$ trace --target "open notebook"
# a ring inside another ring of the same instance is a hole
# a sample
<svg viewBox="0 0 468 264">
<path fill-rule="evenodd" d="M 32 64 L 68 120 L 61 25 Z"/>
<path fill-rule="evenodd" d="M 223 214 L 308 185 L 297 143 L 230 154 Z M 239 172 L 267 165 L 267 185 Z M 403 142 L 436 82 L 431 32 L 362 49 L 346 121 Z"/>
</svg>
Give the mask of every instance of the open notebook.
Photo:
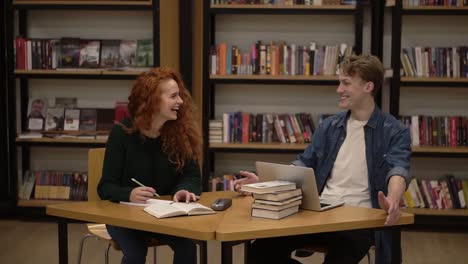
<svg viewBox="0 0 468 264">
<path fill-rule="evenodd" d="M 210 208 L 195 202 L 188 203 L 182 202 L 176 202 L 165 200 L 149 199 L 146 204 L 135 203 L 123 202 L 120 203 L 124 204 L 141 206 L 145 206 L 144 211 L 158 218 L 164 218 L 177 216 L 188 215 L 194 215 L 213 214 L 216 212 Z"/>
</svg>

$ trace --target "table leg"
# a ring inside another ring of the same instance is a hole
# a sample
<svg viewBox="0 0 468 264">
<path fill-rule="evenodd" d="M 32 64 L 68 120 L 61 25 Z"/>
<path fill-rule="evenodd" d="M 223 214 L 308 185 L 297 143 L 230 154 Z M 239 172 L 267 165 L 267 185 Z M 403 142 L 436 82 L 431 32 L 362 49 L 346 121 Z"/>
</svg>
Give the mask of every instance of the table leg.
<svg viewBox="0 0 468 264">
<path fill-rule="evenodd" d="M 207 241 L 196 241 L 196 242 L 199 246 L 199 252 L 200 264 L 207 264 Z"/>
<path fill-rule="evenodd" d="M 222 249 L 221 254 L 221 263 L 226 264 L 232 264 L 232 252 L 234 244 L 231 242 L 222 242 L 221 245 Z"/>
<path fill-rule="evenodd" d="M 392 253 L 391 259 L 392 259 L 391 263 L 394 264 L 401 264 L 402 262 L 401 242 L 401 230 L 399 227 L 395 227 L 391 229 L 392 237 L 392 250 L 391 255 Z"/>
<path fill-rule="evenodd" d="M 64 218 L 59 218 L 58 221 L 58 240 L 59 260 L 59 264 L 68 264 L 68 239 L 67 224 L 67 220 Z"/>
</svg>

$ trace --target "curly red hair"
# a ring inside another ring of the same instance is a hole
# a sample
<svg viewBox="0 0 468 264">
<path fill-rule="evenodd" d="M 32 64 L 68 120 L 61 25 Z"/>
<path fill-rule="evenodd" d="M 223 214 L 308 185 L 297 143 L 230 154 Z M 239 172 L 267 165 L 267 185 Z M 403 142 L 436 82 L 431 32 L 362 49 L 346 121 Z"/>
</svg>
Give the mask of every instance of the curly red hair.
<svg viewBox="0 0 468 264">
<path fill-rule="evenodd" d="M 130 113 L 132 117 L 132 127 L 124 129 L 129 133 L 133 133 L 139 131 L 149 130 L 153 119 L 153 115 L 159 111 L 161 91 L 160 86 L 161 82 L 171 79 L 175 81 L 179 88 L 179 95 L 184 103 L 180 106 L 176 120 L 166 121 L 162 127 L 160 132 L 160 136 L 162 141 L 162 149 L 168 156 L 170 161 L 174 163 L 179 172 L 188 161 L 200 162 L 202 150 L 202 141 L 201 132 L 197 124 L 194 104 L 189 92 L 185 87 L 180 74 L 174 70 L 168 67 L 152 68 L 147 72 L 140 74 L 135 83 L 128 98 L 129 102 L 128 107 Z"/>
</svg>

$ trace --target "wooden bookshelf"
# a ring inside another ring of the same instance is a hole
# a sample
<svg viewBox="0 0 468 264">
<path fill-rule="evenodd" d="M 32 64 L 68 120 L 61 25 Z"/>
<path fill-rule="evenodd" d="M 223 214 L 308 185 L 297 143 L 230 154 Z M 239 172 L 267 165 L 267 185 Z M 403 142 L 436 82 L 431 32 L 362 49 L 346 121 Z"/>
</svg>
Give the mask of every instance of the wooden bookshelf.
<svg viewBox="0 0 468 264">
<path fill-rule="evenodd" d="M 210 79 L 215 80 L 279 80 L 296 81 L 300 80 L 301 81 L 338 81 L 338 76 L 323 76 L 325 75 L 317 76 L 307 76 L 299 75 L 301 76 L 274 75 L 276 76 L 270 75 L 210 75 Z"/>
<path fill-rule="evenodd" d="M 305 149 L 308 145 L 309 144 L 300 144 L 280 143 L 210 143 L 210 149 L 241 149 L 262 150 L 260 149 L 269 150 L 296 150 L 301 151 Z"/>
<path fill-rule="evenodd" d="M 439 77 L 401 77 L 401 81 L 404 82 L 425 82 L 429 83 L 433 82 L 444 83 L 463 82 L 467 82 L 468 84 L 468 78 L 457 78 Z"/>
<path fill-rule="evenodd" d="M 138 0 L 128 1 L 121 0 L 123 1 L 117 0 L 77 0 L 60 0 L 55 1 L 51 0 L 46 1 L 38 0 L 37 1 L 33 0 L 16 0 L 12 3 L 17 6 L 26 5 L 47 5 L 51 6 L 56 5 L 71 5 L 69 6 L 78 5 L 107 5 L 111 6 L 114 5 L 121 6 L 119 5 L 128 6 L 135 6 L 139 5 L 144 6 L 152 6 L 152 0 Z"/>
<path fill-rule="evenodd" d="M 78 202 L 79 201 L 65 200 L 53 200 L 33 199 L 27 200 L 21 199 L 19 199 L 17 205 L 20 207 L 45 207 L 48 205 L 57 204 L 70 203 L 74 202 Z"/>
<path fill-rule="evenodd" d="M 20 75 L 98 75 L 96 76 L 105 75 L 138 75 L 146 71 L 148 69 L 137 70 L 139 69 L 125 70 L 116 70 L 94 69 L 72 69 L 50 70 L 45 70 L 36 69 L 32 70 L 15 70 L 15 74 Z"/>
<path fill-rule="evenodd" d="M 296 9 L 305 10 L 322 10 L 326 9 L 327 10 L 331 9 L 342 10 L 352 10 L 356 9 L 356 5 L 298 5 L 265 5 L 259 4 L 255 5 L 239 4 L 230 5 L 232 4 L 216 4 L 211 6 L 212 9 L 264 9 L 287 10 L 298 10 Z"/>
<path fill-rule="evenodd" d="M 409 213 L 411 213 L 417 215 L 438 216 L 468 216 L 468 210 L 466 209 L 438 209 L 418 208 L 404 208 L 403 211 Z"/>
<path fill-rule="evenodd" d="M 105 139 L 99 139 L 77 138 L 26 138 L 16 138 L 16 142 L 19 143 L 30 143 L 51 144 L 97 144 L 101 145 L 106 143 L 108 141 Z"/>
<path fill-rule="evenodd" d="M 405 6 L 404 4 L 403 9 L 405 10 L 409 10 L 428 11 L 434 10 L 441 11 L 446 11 L 461 10 L 468 11 L 468 6 Z"/>
<path fill-rule="evenodd" d="M 415 153 L 443 153 L 462 154 L 468 154 L 468 147 L 451 147 L 433 146 L 416 146 L 412 147 L 412 152 Z"/>
</svg>

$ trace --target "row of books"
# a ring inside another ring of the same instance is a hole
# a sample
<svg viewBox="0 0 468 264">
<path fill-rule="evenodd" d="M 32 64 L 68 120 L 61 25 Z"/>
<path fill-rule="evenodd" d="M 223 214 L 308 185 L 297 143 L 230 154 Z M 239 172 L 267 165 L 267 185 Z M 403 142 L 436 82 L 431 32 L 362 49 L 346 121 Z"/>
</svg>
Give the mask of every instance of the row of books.
<svg viewBox="0 0 468 264">
<path fill-rule="evenodd" d="M 410 132 L 413 147 L 422 145 L 429 146 L 448 146 L 452 147 L 461 146 L 468 146 L 468 117 L 458 116 L 424 116 L 415 115 L 411 116 L 400 116 L 400 121 L 407 126 Z"/>
<path fill-rule="evenodd" d="M 403 0 L 403 5 L 408 6 L 468 6 L 468 0 Z"/>
<path fill-rule="evenodd" d="M 223 174 L 222 176 L 212 177 L 210 177 L 209 182 L 209 191 L 229 191 L 234 190 L 233 182 L 237 179 L 237 176 L 233 174 Z"/>
<path fill-rule="evenodd" d="M 315 130 L 315 126 L 311 115 L 307 113 L 286 114 L 268 113 L 262 113 L 256 114 L 244 112 L 235 112 L 231 113 L 224 113 L 222 121 L 218 120 L 210 121 L 209 133 L 210 137 L 210 142 L 215 143 L 242 143 L 257 142 L 268 143 L 272 142 L 291 143 L 310 143 Z"/>
<path fill-rule="evenodd" d="M 26 171 L 24 177 L 24 182 L 19 191 L 19 198 L 22 199 L 28 200 L 32 198 L 37 199 L 70 200 L 87 200 L 88 177 L 86 172 L 58 171 L 50 171 Z"/>
<path fill-rule="evenodd" d="M 77 98 L 67 97 L 62 97 L 54 98 L 55 102 L 51 108 L 48 103 L 52 101 L 47 98 L 33 97 L 29 99 L 27 118 L 27 130 L 32 131 L 109 131 L 115 122 L 118 122 L 129 115 L 127 102 L 116 102 L 114 109 L 98 108 L 77 108 Z"/>
<path fill-rule="evenodd" d="M 32 39 L 19 36 L 15 40 L 16 64 L 16 69 L 26 70 L 39 69 L 75 69 L 80 68 L 91 69 L 95 68 L 116 69 L 123 69 L 135 67 L 153 67 L 153 39 L 131 40 L 119 40 L 117 39 L 97 40 L 63 37 L 60 39 Z"/>
<path fill-rule="evenodd" d="M 459 46 L 457 47 L 417 47 L 403 48 L 400 56 L 402 66 L 405 76 L 412 77 L 441 77 L 464 78 L 468 77 L 468 46 Z"/>
<path fill-rule="evenodd" d="M 250 52 L 243 52 L 235 45 L 229 45 L 225 43 L 220 43 L 211 49 L 210 56 L 210 74 L 215 75 L 259 75 L 310 76 L 325 75 L 329 76 L 337 74 L 341 61 L 347 56 L 351 55 L 353 51 L 353 46 L 344 43 L 339 45 L 326 45 L 320 46 L 315 42 L 311 42 L 307 45 L 288 44 L 284 41 L 271 41 L 268 43 L 261 41 L 257 41 L 251 48 Z"/>
<path fill-rule="evenodd" d="M 413 208 L 447 209 L 463 209 L 467 207 L 468 195 L 468 180 L 464 180 L 456 178 L 452 175 L 447 175 L 435 180 L 421 180 L 413 178 L 410 183 L 407 190 L 404 194 L 403 201 L 406 207 Z"/>
<path fill-rule="evenodd" d="M 283 181 L 269 181 L 263 182 L 242 185 L 242 191 L 252 193 L 254 200 L 252 207 L 251 214 L 253 217 L 257 217 L 273 219 L 280 219 L 296 213 L 299 211 L 299 207 L 302 202 L 302 190 L 296 186 L 295 182 Z"/>
<path fill-rule="evenodd" d="M 222 4 L 245 4 L 268 5 L 284 5 L 288 6 L 297 5 L 314 5 L 318 6 L 323 5 L 355 5 L 357 0 L 211 0 L 211 5 Z"/>
</svg>

